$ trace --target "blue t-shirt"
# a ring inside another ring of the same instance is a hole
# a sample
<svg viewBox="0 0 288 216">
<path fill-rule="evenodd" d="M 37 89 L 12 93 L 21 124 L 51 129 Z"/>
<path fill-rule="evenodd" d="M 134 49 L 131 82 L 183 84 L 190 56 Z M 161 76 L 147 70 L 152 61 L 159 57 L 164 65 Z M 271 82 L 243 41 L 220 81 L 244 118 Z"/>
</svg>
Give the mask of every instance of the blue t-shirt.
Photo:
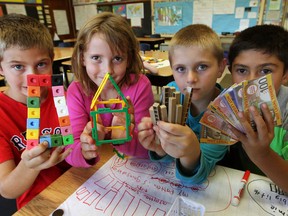
<svg viewBox="0 0 288 216">
<path fill-rule="evenodd" d="M 161 158 L 158 157 L 155 152 L 149 152 L 151 160 L 163 161 L 169 161 L 176 160 L 176 177 L 182 181 L 186 183 L 193 184 L 200 184 L 204 182 L 214 167 L 215 167 L 216 163 L 222 159 L 226 153 L 228 148 L 226 145 L 218 145 L 212 144 L 200 143 L 201 154 L 199 162 L 192 175 L 190 176 L 185 175 L 181 172 L 180 165 L 180 160 L 174 158 L 169 155 L 167 155 Z M 197 116 L 193 117 L 189 111 L 186 123 L 194 132 L 200 141 L 201 125 L 199 122 L 203 115 L 205 111 L 204 111 Z M 168 86 L 175 87 L 176 91 L 180 91 L 175 81 L 168 84 Z M 216 83 L 216 87 L 221 91 L 224 89 L 220 85 Z M 181 94 L 181 101 L 185 97 Z"/>
</svg>

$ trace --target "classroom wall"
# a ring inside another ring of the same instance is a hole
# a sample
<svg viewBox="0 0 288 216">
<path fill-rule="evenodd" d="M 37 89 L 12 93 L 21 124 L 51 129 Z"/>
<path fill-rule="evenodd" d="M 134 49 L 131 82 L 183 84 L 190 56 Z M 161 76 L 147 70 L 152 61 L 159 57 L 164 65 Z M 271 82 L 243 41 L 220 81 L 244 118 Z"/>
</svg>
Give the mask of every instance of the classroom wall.
<svg viewBox="0 0 288 216">
<path fill-rule="evenodd" d="M 134 0 L 112 1 L 107 1 L 103 2 L 103 1 L 95 3 L 96 2 L 92 0 L 88 0 L 84 3 L 80 0 L 74 0 L 73 2 L 75 13 L 76 25 L 76 29 L 78 29 L 82 26 L 84 22 L 97 13 L 102 13 L 100 12 L 108 11 L 119 14 L 127 19 L 133 28 L 140 34 L 147 35 L 151 34 L 151 0 Z"/>
<path fill-rule="evenodd" d="M 18 13 L 26 15 L 33 17 L 37 19 L 42 23 L 47 26 L 53 38 L 55 32 L 57 33 L 60 39 L 74 38 L 76 36 L 75 23 L 74 12 L 72 8 L 72 0 L 62 0 L 60 1 L 52 0 L 7 0 L 0 0 L 0 16 L 11 13 Z"/>
<path fill-rule="evenodd" d="M 284 21 L 282 20 L 286 13 L 283 13 L 285 6 L 288 2 L 283 0 L 228 0 L 230 1 L 222 0 L 184 0 L 180 1 L 170 0 L 152 0 L 152 13 L 154 18 L 152 21 L 152 32 L 170 36 L 172 35 L 180 29 L 192 23 L 202 23 L 211 27 L 219 34 L 233 33 L 258 24 L 270 24 L 283 25 Z"/>
<path fill-rule="evenodd" d="M 258 24 L 274 24 L 287 26 L 287 12 L 284 8 L 288 8 L 288 1 L 282 0 L 191 0 L 135 0 L 100 2 L 97 0 L 85 0 L 85 5 L 83 0 L 63 0 L 59 1 L 53 0 L 0 0 L 0 16 L 8 13 L 15 12 L 22 13 L 37 18 L 48 27 L 52 36 L 56 32 L 61 40 L 75 38 L 80 27 L 83 21 L 101 11 L 108 10 L 121 13 L 126 10 L 126 5 L 144 3 L 144 11 L 143 16 L 140 20 L 128 18 L 136 32 L 146 35 L 157 33 L 163 36 L 171 36 L 181 28 L 192 23 L 203 23 L 212 27 L 218 34 L 227 33 L 233 33 L 244 28 Z"/>
<path fill-rule="evenodd" d="M 154 13 L 154 29 L 155 33 L 166 34 L 173 34 L 183 27 L 193 23 L 203 23 L 213 28 L 218 34 L 225 33 L 232 33 L 257 24 L 258 15 L 260 4 L 260 0 L 250 1 L 252 0 L 235 0 L 225 1 L 221 0 L 211 1 L 206 1 L 190 0 L 188 1 L 153 1 Z"/>
</svg>

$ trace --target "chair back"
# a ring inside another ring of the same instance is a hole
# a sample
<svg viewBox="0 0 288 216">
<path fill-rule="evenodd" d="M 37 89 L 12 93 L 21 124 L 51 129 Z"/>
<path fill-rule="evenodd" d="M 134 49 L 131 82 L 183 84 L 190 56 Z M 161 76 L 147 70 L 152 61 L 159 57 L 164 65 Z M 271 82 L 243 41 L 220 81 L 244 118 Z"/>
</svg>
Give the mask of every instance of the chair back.
<svg viewBox="0 0 288 216">
<path fill-rule="evenodd" d="M 75 45 L 71 42 L 60 42 L 58 45 L 58 47 L 72 47 Z"/>
<path fill-rule="evenodd" d="M 169 45 L 165 43 L 161 43 L 160 46 L 160 51 L 168 51 L 169 49 Z"/>
<path fill-rule="evenodd" d="M 140 50 L 145 52 L 146 51 L 150 51 L 151 49 L 151 48 L 150 44 L 146 43 L 140 43 Z"/>
<path fill-rule="evenodd" d="M 132 29 L 136 37 L 144 37 L 145 35 L 145 34 L 142 28 L 136 27 L 132 27 Z"/>
<path fill-rule="evenodd" d="M 151 33 L 150 38 L 161 38 L 161 35 L 159 34 L 152 34 Z"/>
</svg>

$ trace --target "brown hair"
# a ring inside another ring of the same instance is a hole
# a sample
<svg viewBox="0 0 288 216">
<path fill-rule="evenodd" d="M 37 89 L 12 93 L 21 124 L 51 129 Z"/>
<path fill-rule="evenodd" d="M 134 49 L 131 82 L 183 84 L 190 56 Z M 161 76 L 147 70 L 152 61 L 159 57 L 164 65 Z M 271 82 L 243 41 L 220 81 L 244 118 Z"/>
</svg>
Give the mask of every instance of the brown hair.
<svg viewBox="0 0 288 216">
<path fill-rule="evenodd" d="M 169 59 L 171 63 L 171 56 L 173 55 L 174 49 L 180 46 L 186 46 L 184 47 L 194 46 L 198 46 L 202 48 L 212 52 L 219 62 L 223 61 L 224 55 L 223 50 L 220 39 L 216 33 L 209 27 L 203 24 L 194 24 L 187 26 L 178 31 L 171 40 L 169 44 Z"/>
<path fill-rule="evenodd" d="M 37 20 L 31 17 L 19 14 L 10 14 L 0 17 L 0 61 L 2 61 L 4 52 L 8 49 L 12 47 L 17 46 L 22 49 L 27 49 L 36 47 L 42 50 L 46 50 L 52 61 L 54 57 L 54 50 L 53 41 L 48 29 L 41 23 Z"/>
<path fill-rule="evenodd" d="M 80 30 L 78 34 L 77 41 L 74 47 L 72 58 L 72 70 L 75 75 L 76 79 L 80 82 L 85 93 L 88 95 L 95 92 L 98 87 L 89 77 L 86 71 L 86 69 L 82 64 L 83 54 L 87 48 L 87 45 L 90 41 L 94 34 L 99 33 L 104 36 L 112 51 L 120 53 L 126 52 L 128 57 L 128 64 L 125 75 L 122 81 L 118 84 L 120 87 L 124 84 L 130 85 L 133 81 L 134 82 L 138 81 L 139 75 L 143 67 L 143 63 L 139 54 L 139 43 L 136 38 L 133 32 L 131 27 L 128 23 L 126 19 L 119 15 L 108 12 L 103 12 L 95 16 L 88 21 L 86 23 Z M 131 81 L 130 74 L 136 74 L 136 79 Z"/>
</svg>

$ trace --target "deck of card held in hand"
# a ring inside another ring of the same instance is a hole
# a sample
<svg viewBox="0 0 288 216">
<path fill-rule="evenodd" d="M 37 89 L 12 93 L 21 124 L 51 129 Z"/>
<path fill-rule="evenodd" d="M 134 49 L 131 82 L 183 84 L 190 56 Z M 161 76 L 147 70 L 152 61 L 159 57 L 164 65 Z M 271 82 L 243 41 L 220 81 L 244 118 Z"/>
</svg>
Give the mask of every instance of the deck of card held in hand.
<svg viewBox="0 0 288 216">
<path fill-rule="evenodd" d="M 245 117 L 249 120 L 252 127 L 256 132 L 257 128 L 249 110 L 249 106 L 255 106 L 261 115 L 261 104 L 266 103 L 274 119 L 274 125 L 281 125 L 282 123 L 280 110 L 272 80 L 271 74 L 269 74 L 254 80 L 246 81 L 236 84 L 225 90 L 213 101 L 209 105 L 200 122 L 202 126 L 200 142 L 215 144 L 233 144 L 237 142 L 237 138 L 228 127 L 229 123 L 241 132 L 245 133 L 244 129 L 238 119 L 238 112 L 243 110 Z"/>
</svg>

